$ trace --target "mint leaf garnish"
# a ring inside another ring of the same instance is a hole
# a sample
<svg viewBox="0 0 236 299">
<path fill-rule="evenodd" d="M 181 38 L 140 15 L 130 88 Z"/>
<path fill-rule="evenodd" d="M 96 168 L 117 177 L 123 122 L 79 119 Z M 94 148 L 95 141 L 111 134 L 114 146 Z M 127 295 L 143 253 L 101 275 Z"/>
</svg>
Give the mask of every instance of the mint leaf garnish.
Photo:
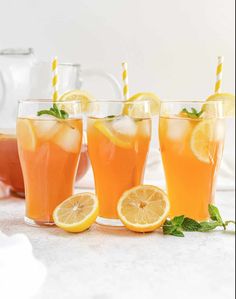
<svg viewBox="0 0 236 299">
<path fill-rule="evenodd" d="M 179 216 L 177 217 L 176 217 L 171 220 L 167 220 L 165 223 L 163 227 L 163 233 L 166 235 L 172 235 L 178 237 L 184 237 L 184 235 L 182 231 L 182 225 L 184 221 L 185 217 L 183 216 Z"/>
<path fill-rule="evenodd" d="M 190 218 L 186 217 L 183 222 L 182 227 L 183 230 L 187 232 L 196 232 L 200 230 L 201 226 L 198 222 Z"/>
<path fill-rule="evenodd" d="M 164 225 L 163 228 L 163 233 L 166 235 L 170 235 L 178 237 L 184 237 L 184 236 L 183 232 L 182 232 L 180 227 L 176 227 L 170 220 L 167 220 Z"/>
<path fill-rule="evenodd" d="M 198 112 L 195 108 L 191 108 L 191 111 L 189 111 L 185 108 L 180 112 L 186 114 L 189 118 L 196 119 L 200 118 L 202 115 L 204 111 L 202 110 Z"/>
<path fill-rule="evenodd" d="M 208 232 L 217 228 L 218 227 L 222 227 L 222 224 L 217 222 L 201 222 L 200 225 L 201 226 L 199 230 L 201 232 Z"/>
<path fill-rule="evenodd" d="M 48 110 L 44 110 L 38 111 L 37 116 L 48 115 L 52 116 L 59 119 L 65 119 L 69 118 L 69 114 L 65 111 L 58 108 L 57 104 L 54 103 L 52 108 L 51 108 Z"/>
<path fill-rule="evenodd" d="M 210 204 L 208 208 L 211 220 L 216 221 L 223 223 L 223 221 L 218 208 L 215 206 Z"/>
<path fill-rule="evenodd" d="M 184 237 L 184 234 L 181 230 L 177 229 L 173 231 L 171 235 L 177 237 Z"/>
<path fill-rule="evenodd" d="M 178 216 L 174 218 L 173 217 L 172 223 L 177 227 L 181 227 L 184 221 L 185 217 L 183 214 L 182 216 Z"/>
<path fill-rule="evenodd" d="M 234 224 L 235 226 L 235 221 L 231 220 L 227 221 L 224 222 L 222 218 L 218 208 L 215 206 L 210 204 L 208 208 L 209 209 L 210 219 L 212 220 L 203 222 L 199 222 L 193 219 L 183 216 L 174 217 L 172 220 L 167 219 L 163 226 L 163 233 L 166 235 L 170 235 L 178 237 L 184 237 L 184 232 L 208 232 L 220 227 L 226 230 L 228 225 L 230 224 Z"/>
<path fill-rule="evenodd" d="M 171 220 L 166 220 L 166 221 L 163 227 L 163 233 L 166 235 L 170 235 L 176 230 L 176 226 L 173 224 Z"/>
</svg>

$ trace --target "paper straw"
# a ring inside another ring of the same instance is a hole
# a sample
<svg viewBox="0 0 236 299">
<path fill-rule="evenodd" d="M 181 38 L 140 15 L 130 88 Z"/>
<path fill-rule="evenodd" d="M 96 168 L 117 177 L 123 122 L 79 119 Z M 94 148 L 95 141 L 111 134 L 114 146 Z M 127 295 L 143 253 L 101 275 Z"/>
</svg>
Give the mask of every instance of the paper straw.
<svg viewBox="0 0 236 299">
<path fill-rule="evenodd" d="M 53 76 L 52 79 L 53 95 L 53 100 L 55 103 L 58 99 L 58 61 L 57 57 L 55 57 L 52 62 L 52 72 Z"/>
<path fill-rule="evenodd" d="M 222 82 L 222 72 L 223 68 L 224 58 L 223 56 L 219 56 L 218 59 L 218 63 L 216 75 L 216 76 L 215 93 L 219 93 L 221 92 Z"/>
<path fill-rule="evenodd" d="M 124 84 L 123 91 L 123 95 L 125 100 L 128 100 L 129 98 L 129 89 L 128 74 L 128 66 L 127 62 L 123 62 L 125 63 L 122 63 L 123 71 L 123 86 Z"/>
</svg>

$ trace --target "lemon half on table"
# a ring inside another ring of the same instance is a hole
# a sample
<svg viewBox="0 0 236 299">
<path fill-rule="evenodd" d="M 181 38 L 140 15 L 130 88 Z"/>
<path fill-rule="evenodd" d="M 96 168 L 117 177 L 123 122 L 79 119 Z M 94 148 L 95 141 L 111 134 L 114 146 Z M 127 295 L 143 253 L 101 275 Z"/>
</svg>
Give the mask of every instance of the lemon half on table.
<svg viewBox="0 0 236 299">
<path fill-rule="evenodd" d="M 125 115 L 136 118 L 143 118 L 158 115 L 160 108 L 161 103 L 160 99 L 156 94 L 148 92 L 144 92 L 146 93 L 139 93 L 135 95 L 128 99 L 124 108 L 123 113 Z M 145 106 L 145 101 L 146 101 L 150 102 L 150 106 Z"/>
<path fill-rule="evenodd" d="M 169 200 L 165 192 L 158 188 L 158 187 L 146 185 L 141 185 L 130 190 L 124 193 L 122 197 L 120 198 L 117 209 L 118 213 L 120 219 L 126 227 L 130 230 L 137 232 L 151 232 L 161 227 L 167 218 L 169 213 L 170 207 Z"/>
<path fill-rule="evenodd" d="M 217 93 L 208 97 L 206 101 L 209 102 L 219 101 L 223 101 L 224 105 L 224 116 L 229 117 L 234 117 L 235 115 L 235 95 L 228 93 Z"/>
<path fill-rule="evenodd" d="M 62 109 L 66 110 L 67 112 L 72 114 L 80 112 L 87 112 L 89 107 L 89 102 L 92 101 L 93 98 L 88 92 L 79 90 L 73 90 L 68 92 L 67 92 L 60 97 L 58 102 L 80 101 L 81 103 L 81 109 L 77 109 L 81 111 L 76 111 L 74 107 L 74 105 L 67 103 L 69 104 L 65 104 L 65 102 L 62 106 Z"/>
<path fill-rule="evenodd" d="M 95 221 L 98 215 L 99 206 L 97 197 L 91 193 L 83 193 L 72 196 L 63 202 L 54 210 L 53 217 L 55 224 L 59 227 L 66 231 L 75 233 L 82 232 L 88 229 Z"/>
</svg>

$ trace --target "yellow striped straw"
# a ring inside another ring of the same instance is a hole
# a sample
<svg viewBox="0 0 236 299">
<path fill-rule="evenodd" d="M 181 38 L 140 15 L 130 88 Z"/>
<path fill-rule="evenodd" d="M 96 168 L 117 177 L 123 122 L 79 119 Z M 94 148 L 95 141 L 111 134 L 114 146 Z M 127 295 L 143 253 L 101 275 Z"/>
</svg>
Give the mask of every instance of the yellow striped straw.
<svg viewBox="0 0 236 299">
<path fill-rule="evenodd" d="M 123 91 L 124 99 L 127 100 L 129 99 L 129 88 L 128 73 L 128 66 L 127 62 L 123 62 L 125 63 L 122 63 L 123 71 L 123 85 L 124 83 Z"/>
<path fill-rule="evenodd" d="M 53 100 L 55 103 L 58 99 L 58 61 L 57 57 L 55 57 L 52 62 L 52 72 L 53 76 L 52 79 L 53 95 Z"/>
<path fill-rule="evenodd" d="M 215 93 L 219 93 L 221 92 L 222 82 L 222 75 L 223 71 L 222 73 L 223 68 L 224 58 L 223 56 L 219 56 L 218 59 L 218 64 L 216 74 L 216 80 L 215 89 Z"/>
</svg>

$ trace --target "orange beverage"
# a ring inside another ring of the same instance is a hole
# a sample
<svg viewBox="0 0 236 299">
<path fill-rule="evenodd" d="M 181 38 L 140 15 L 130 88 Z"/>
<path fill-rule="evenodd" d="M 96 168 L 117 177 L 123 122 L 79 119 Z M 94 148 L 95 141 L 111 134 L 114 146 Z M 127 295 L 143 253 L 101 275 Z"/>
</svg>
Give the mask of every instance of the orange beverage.
<svg viewBox="0 0 236 299">
<path fill-rule="evenodd" d="M 82 129 L 82 119 L 69 119 L 46 118 L 42 117 L 36 118 L 19 117 L 17 123 L 17 135 L 20 159 L 25 183 L 26 203 L 26 223 L 34 225 L 48 225 L 53 224 L 52 214 L 55 208 L 63 201 L 73 194 L 74 185 L 81 148 L 83 127 Z"/>
<path fill-rule="evenodd" d="M 8 189 L 9 186 L 12 195 L 22 198 L 25 196 L 24 183 L 22 171 L 19 157 L 17 145 L 17 141 L 15 133 L 5 133 L 13 130 L 0 129 L 0 182 L 4 183 Z M 82 145 L 81 150 L 80 158 L 76 178 L 77 183 L 87 172 L 90 166 L 86 143 Z"/>
<path fill-rule="evenodd" d="M 10 130 L 6 130 L 0 129 L 0 181 L 7 185 L 14 194 L 23 195 L 24 191 L 24 186 L 23 177 L 20 164 L 18 152 L 17 145 L 16 137 L 14 133 L 10 133 Z"/>
<path fill-rule="evenodd" d="M 151 137 L 151 120 L 143 118 L 135 119 L 128 116 L 119 115 L 119 116 L 101 118 L 93 117 L 89 117 L 88 122 L 88 146 L 89 154 L 94 173 L 96 192 L 99 200 L 100 212 L 97 222 L 106 225 L 120 225 L 120 222 L 118 221 L 117 206 L 118 201 L 124 192 L 135 186 L 139 185 L 143 182 L 145 166 Z"/>
<path fill-rule="evenodd" d="M 218 113 L 214 116 L 203 113 L 199 117 L 189 114 L 182 113 L 178 114 L 181 110 L 178 103 L 163 103 L 162 108 L 164 112 L 160 117 L 159 132 L 161 151 L 165 173 L 168 193 L 171 204 L 170 217 L 182 215 L 198 220 L 205 220 L 209 218 L 208 209 L 208 205 L 214 201 L 217 174 L 220 164 L 222 156 L 224 143 L 224 121 L 220 116 L 219 110 L 215 109 Z M 168 112 L 168 106 L 172 105 L 171 110 L 175 104 L 178 108 L 174 110 L 175 116 Z M 202 103 L 198 105 L 196 103 L 188 104 L 184 103 L 183 105 L 189 105 L 202 107 Z"/>
</svg>

